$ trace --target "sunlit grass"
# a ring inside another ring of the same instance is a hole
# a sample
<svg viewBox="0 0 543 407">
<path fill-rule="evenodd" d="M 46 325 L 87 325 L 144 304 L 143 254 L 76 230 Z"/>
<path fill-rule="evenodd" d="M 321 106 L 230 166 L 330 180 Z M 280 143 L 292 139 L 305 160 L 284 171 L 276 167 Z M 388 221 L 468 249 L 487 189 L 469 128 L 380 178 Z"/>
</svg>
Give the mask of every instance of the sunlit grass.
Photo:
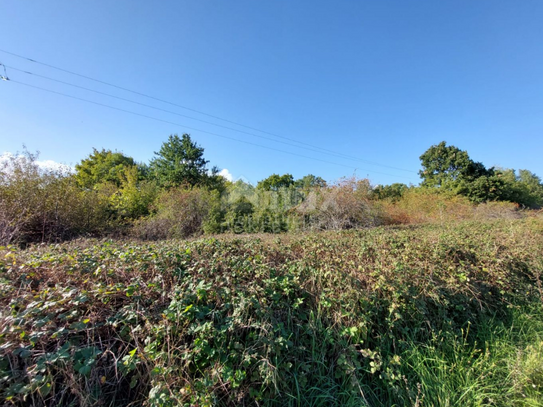
<svg viewBox="0 0 543 407">
<path fill-rule="evenodd" d="M 543 270 L 543 219 L 530 219 L 403 227 L 393 227 L 296 235 L 208 238 L 188 242 L 173 240 L 154 243 L 85 240 L 24 250 L 4 247 L 0 256 L 0 398 L 15 405 L 54 406 L 82 405 L 217 406 L 541 406 L 543 391 L 543 318 L 540 276 Z"/>
</svg>

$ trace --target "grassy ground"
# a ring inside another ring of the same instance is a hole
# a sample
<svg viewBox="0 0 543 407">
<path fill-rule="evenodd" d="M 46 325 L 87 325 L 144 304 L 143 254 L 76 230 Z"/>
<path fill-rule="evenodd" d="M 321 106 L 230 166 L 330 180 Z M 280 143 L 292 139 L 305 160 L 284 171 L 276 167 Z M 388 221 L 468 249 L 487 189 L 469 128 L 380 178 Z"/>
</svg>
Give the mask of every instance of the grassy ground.
<svg viewBox="0 0 543 407">
<path fill-rule="evenodd" d="M 0 399 L 8 405 L 70 405 L 235 406 L 538 406 L 543 405 L 543 325 L 541 274 L 543 270 L 543 220 L 535 218 L 293 235 L 214 238 L 153 243 L 89 240 L 27 249 L 3 248 L 0 258 Z"/>
</svg>

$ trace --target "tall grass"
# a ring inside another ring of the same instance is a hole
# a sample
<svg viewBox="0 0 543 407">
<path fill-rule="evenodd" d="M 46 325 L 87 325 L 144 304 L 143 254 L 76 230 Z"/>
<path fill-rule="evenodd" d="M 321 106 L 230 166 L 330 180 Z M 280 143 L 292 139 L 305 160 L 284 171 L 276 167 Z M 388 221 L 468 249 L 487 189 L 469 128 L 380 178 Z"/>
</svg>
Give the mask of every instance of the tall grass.
<svg viewBox="0 0 543 407">
<path fill-rule="evenodd" d="M 437 335 L 427 343 L 419 343 L 411 342 L 405 356 L 407 370 L 405 374 L 408 382 L 420 384 L 420 394 L 419 401 L 423 406 L 543 406 L 543 311 L 540 303 L 533 303 L 522 308 L 513 306 L 510 312 L 510 321 L 505 322 L 499 318 L 491 318 L 480 322 L 474 339 L 468 340 L 470 327 L 469 323 L 459 335 Z"/>
</svg>

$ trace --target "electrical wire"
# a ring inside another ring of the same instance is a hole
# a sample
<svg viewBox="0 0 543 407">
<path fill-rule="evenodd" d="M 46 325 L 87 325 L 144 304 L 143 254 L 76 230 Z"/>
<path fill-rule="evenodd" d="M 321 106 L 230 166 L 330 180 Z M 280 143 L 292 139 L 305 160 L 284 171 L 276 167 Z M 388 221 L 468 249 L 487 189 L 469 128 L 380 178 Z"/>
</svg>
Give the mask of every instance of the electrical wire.
<svg viewBox="0 0 543 407">
<path fill-rule="evenodd" d="M 138 105 L 186 118 L 226 129 L 259 138 L 272 141 L 278 143 L 287 145 L 323 154 L 331 154 L 340 158 L 359 161 L 368 163 L 364 160 L 353 158 L 345 157 L 341 154 L 324 152 L 314 148 L 302 147 L 295 144 L 278 140 L 268 137 L 252 133 L 200 119 L 150 105 L 121 97 L 82 86 L 63 81 L 17 68 L 12 66 L 0 63 L 0 64 L 7 68 L 33 76 L 41 78 L 80 89 L 91 92 Z M 394 169 L 398 169 L 398 168 L 385 165 L 380 165 L 380 166 Z"/>
<path fill-rule="evenodd" d="M 252 130 L 267 134 L 275 137 L 287 140 L 329 153 L 333 154 L 338 157 L 364 162 L 364 163 L 412 173 L 416 173 L 416 171 L 406 169 L 382 164 L 362 159 L 307 143 L 249 126 L 210 114 L 165 100 L 136 91 L 88 76 L 84 75 L 30 58 L 8 51 L 0 49 L 1 52 L 44 66 L 63 72 L 112 87 L 141 96 L 184 109 L 219 120 Z M 219 125 L 213 124 L 220 127 L 225 127 Z M 244 133 L 253 135 L 252 133 Z"/>
<path fill-rule="evenodd" d="M 313 160 L 357 170 L 366 171 L 370 173 L 402 178 L 411 179 L 411 178 L 386 173 L 367 169 L 360 168 L 334 162 L 287 151 L 270 147 L 255 143 L 203 130 L 189 126 L 143 114 L 97 102 L 41 87 L 10 79 L 7 83 L 14 83 L 54 94 L 108 108 L 130 114 L 161 122 L 196 131 L 202 133 L 222 138 L 279 152 L 291 155 Z"/>
</svg>

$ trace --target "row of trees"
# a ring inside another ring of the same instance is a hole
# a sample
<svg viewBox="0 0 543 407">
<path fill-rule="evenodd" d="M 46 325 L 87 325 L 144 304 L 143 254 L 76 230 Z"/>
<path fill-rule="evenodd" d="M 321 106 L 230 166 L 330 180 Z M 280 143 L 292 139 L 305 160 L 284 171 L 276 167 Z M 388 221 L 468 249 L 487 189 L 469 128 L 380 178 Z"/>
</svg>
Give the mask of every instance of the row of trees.
<svg viewBox="0 0 543 407">
<path fill-rule="evenodd" d="M 473 161 L 466 152 L 454 146 L 447 146 L 444 141 L 436 145 L 432 146 L 420 157 L 422 169 L 419 173 L 423 180 L 420 186 L 431 188 L 437 188 L 466 196 L 472 201 L 478 203 L 490 201 L 511 201 L 528 208 L 540 208 L 543 204 L 543 186 L 539 177 L 527 170 L 520 170 L 516 172 L 511 169 L 486 168 L 482 163 Z"/>
<path fill-rule="evenodd" d="M 414 188 L 419 188 L 448 194 L 464 196 L 472 202 L 477 204 L 495 201 L 516 203 L 520 208 L 535 209 L 543 207 L 543 185 L 540 178 L 529 170 L 522 170 L 516 171 L 512 169 L 486 168 L 482 163 L 473 161 L 467 152 L 453 146 L 448 146 L 444 141 L 436 145 L 432 146 L 420 156 L 422 169 L 418 172 L 423 182 L 417 187 L 409 186 L 399 183 L 375 187 L 373 191 L 377 198 L 397 201 L 408 191 Z"/>
<path fill-rule="evenodd" d="M 490 168 L 472 160 L 467 153 L 443 142 L 430 148 L 421 156 L 421 186 L 399 184 L 372 186 L 368 180 L 346 179 L 330 184 L 320 177 L 311 174 L 297 180 L 290 174 L 273 174 L 254 186 L 242 181 L 230 182 L 218 174 L 218 167 L 208 168 L 209 162 L 204 159 L 204 149 L 192 141 L 189 135 L 171 135 L 149 163 L 139 163 L 122 153 L 109 150 L 95 150 L 75 166 L 75 172 L 58 170 L 42 170 L 37 164 L 37 156 L 28 153 L 6 160 L 0 170 L 0 243 L 64 240 L 84 235 L 130 234 L 149 239 L 190 236 L 201 233 L 240 232 L 277 232 L 312 229 L 339 229 L 364 227 L 385 223 L 405 223 L 430 220 L 454 212 L 458 218 L 474 213 L 472 205 L 492 201 L 511 202 L 521 207 L 536 208 L 543 206 L 543 185 L 536 175 L 527 170 L 515 171 Z"/>
<path fill-rule="evenodd" d="M 93 153 L 76 165 L 75 179 L 81 188 L 93 188 L 102 184 L 111 184 L 120 187 L 132 173 L 140 180 L 153 181 L 158 187 L 166 189 L 183 185 L 194 186 L 198 185 L 205 186 L 215 189 L 224 189 L 224 178 L 218 175 L 218 167 L 207 168 L 208 161 L 203 158 L 204 149 L 193 142 L 188 134 L 184 134 L 181 138 L 176 135 L 171 135 L 166 143 L 165 141 L 149 164 L 136 163 L 132 157 L 126 156 L 122 153 L 103 149 L 99 151 L 94 149 Z"/>
</svg>

